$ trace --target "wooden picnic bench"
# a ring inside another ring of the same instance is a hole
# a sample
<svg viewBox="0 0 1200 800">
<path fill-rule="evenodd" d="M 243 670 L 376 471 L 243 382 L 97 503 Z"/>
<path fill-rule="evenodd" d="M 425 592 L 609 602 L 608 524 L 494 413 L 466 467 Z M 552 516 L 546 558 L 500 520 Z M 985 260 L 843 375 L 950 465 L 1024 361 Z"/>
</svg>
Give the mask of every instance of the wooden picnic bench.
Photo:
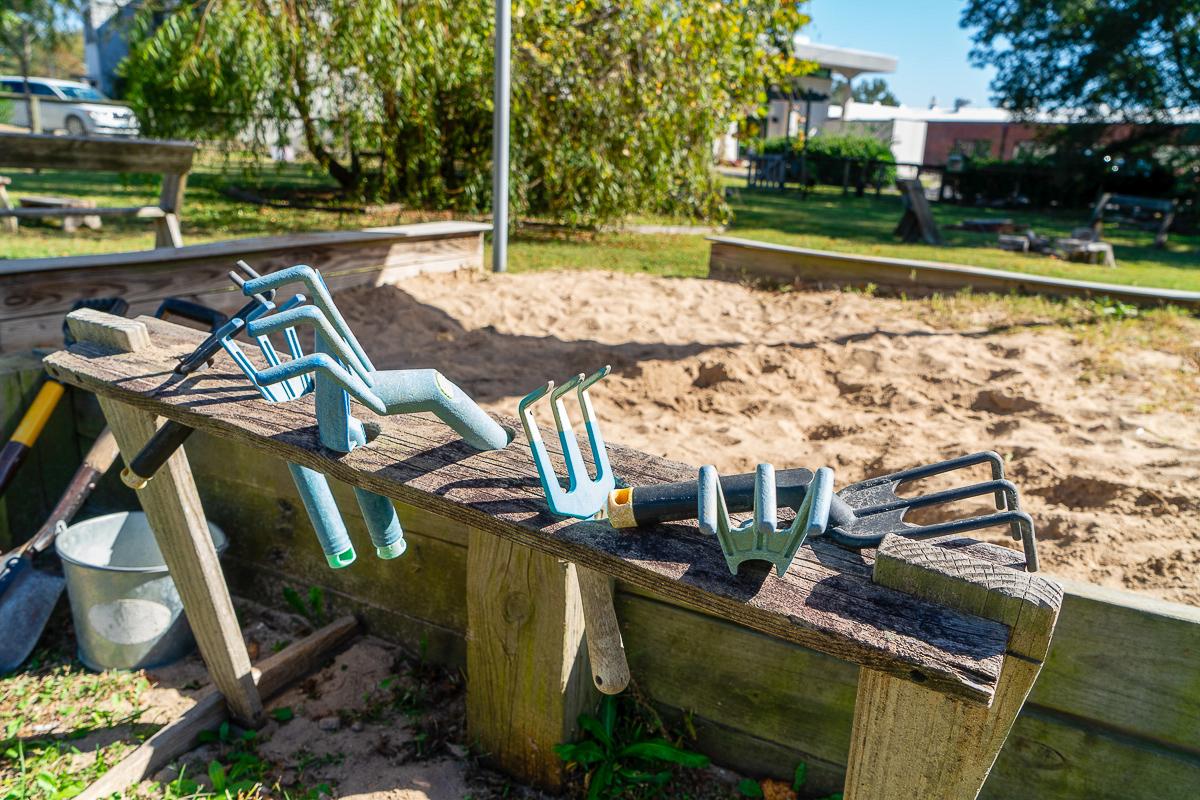
<svg viewBox="0 0 1200 800">
<path fill-rule="evenodd" d="M 1103 193 L 1093 210 L 1089 225 L 1094 233 L 1094 239 L 1099 241 L 1102 234 L 1105 217 L 1137 226 L 1155 232 L 1154 246 L 1158 248 L 1166 248 L 1168 233 L 1176 212 L 1177 204 L 1176 200 L 1151 198 L 1111 193 Z"/>
<path fill-rule="evenodd" d="M 89 207 L 84 222 L 98 228 L 100 218 L 106 216 L 129 217 L 154 221 L 156 233 L 155 248 L 182 246 L 179 218 L 182 208 L 187 176 L 193 161 L 195 145 L 189 142 L 156 140 L 58 136 L 34 134 L 0 134 L 0 167 L 132 173 L 158 173 L 163 176 L 158 204 L 127 207 Z M 22 208 L 13 208 L 5 193 L 0 198 L 0 216 L 9 232 L 16 229 L 15 221 L 24 218 L 62 217 L 65 229 L 74 230 L 80 220 L 79 201 L 54 202 L 59 198 L 22 198 Z"/>
<path fill-rule="evenodd" d="M 504 450 L 475 453 L 444 425 L 424 415 L 378 418 L 376 438 L 347 454 L 335 454 L 319 446 L 311 399 L 266 405 L 223 353 L 207 370 L 181 380 L 171 372 L 179 356 L 191 351 L 204 335 L 150 318 L 126 319 L 84 309 L 67 317 L 77 345 L 46 357 L 46 372 L 57 380 L 94 392 L 127 460 L 150 438 L 161 416 L 321 472 L 459 526 L 467 535 L 467 713 L 470 738 L 492 762 L 521 779 L 546 786 L 560 786 L 563 767 L 552 746 L 573 738 L 576 718 L 594 699 L 587 659 L 578 573 L 588 569 L 782 640 L 794 642 L 860 666 L 846 798 L 975 798 L 1046 658 L 1063 593 L 1054 581 L 1012 568 L 1014 552 L 960 537 L 922 543 L 890 536 L 876 552 L 850 552 L 819 538 L 803 546 L 784 577 L 748 564 L 734 577 L 714 543 L 689 524 L 620 532 L 603 523 L 556 519 L 547 514 L 527 445 L 515 420 L 505 419 L 516 439 Z M 235 717 L 251 725 L 262 719 L 262 706 L 186 454 L 181 449 L 139 495 L 180 593 L 208 668 Z M 636 486 L 695 476 L 692 468 L 618 446 L 609 454 L 613 469 Z M 747 651 L 742 669 L 753 674 L 756 654 Z"/>
</svg>

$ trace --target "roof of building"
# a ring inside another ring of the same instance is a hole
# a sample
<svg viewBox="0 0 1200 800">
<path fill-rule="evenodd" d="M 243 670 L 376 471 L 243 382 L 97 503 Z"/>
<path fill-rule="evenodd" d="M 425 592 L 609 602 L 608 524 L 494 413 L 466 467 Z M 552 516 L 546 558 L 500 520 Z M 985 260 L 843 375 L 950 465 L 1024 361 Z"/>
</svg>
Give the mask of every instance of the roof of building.
<svg viewBox="0 0 1200 800">
<path fill-rule="evenodd" d="M 905 120 L 931 122 L 988 123 L 1002 123 L 1015 121 L 1012 112 L 1002 108 L 965 106 L 958 109 L 934 106 L 927 108 L 907 106 L 889 106 L 878 103 L 863 103 L 848 101 L 843 105 L 830 105 L 828 113 L 828 119 L 841 119 L 847 122 L 882 122 L 896 120 Z M 1200 123 L 1200 111 L 1171 111 L 1169 118 L 1171 122 L 1182 125 Z M 1070 123 L 1074 117 L 1068 113 L 1057 112 L 1038 114 L 1031 120 L 1036 123 Z"/>
<path fill-rule="evenodd" d="M 864 73 L 890 73 L 895 71 L 898 65 L 897 58 L 884 54 L 812 43 L 802 35 L 798 35 L 794 40 L 794 53 L 797 58 L 818 63 L 822 67 L 838 73 L 849 79 Z"/>
</svg>

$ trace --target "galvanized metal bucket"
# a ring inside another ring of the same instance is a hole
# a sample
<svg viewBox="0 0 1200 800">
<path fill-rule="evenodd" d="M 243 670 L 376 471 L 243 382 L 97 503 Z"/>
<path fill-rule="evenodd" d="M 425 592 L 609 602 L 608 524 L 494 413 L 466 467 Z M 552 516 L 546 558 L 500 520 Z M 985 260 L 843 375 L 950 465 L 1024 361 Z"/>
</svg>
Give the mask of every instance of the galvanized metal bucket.
<svg viewBox="0 0 1200 800">
<path fill-rule="evenodd" d="M 177 660 L 189 654 L 195 645 L 176 586 L 169 574 L 146 518 L 143 512 L 120 512 L 86 520 L 66 528 L 56 538 L 56 549 L 62 560 L 74 622 L 80 660 L 90 669 L 136 669 L 160 666 Z M 227 548 L 226 534 L 210 522 L 208 527 L 218 554 Z"/>
</svg>

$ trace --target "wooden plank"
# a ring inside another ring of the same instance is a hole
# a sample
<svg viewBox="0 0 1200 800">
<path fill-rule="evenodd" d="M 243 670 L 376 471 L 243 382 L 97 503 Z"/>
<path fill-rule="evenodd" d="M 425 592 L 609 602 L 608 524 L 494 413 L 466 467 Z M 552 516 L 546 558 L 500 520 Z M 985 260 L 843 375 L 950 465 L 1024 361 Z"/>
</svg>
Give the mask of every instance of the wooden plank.
<svg viewBox="0 0 1200 800">
<path fill-rule="evenodd" d="M 227 276 L 235 260 L 244 259 L 263 274 L 300 263 L 316 264 L 334 289 L 339 279 L 358 273 L 381 274 L 394 267 L 437 262 L 480 263 L 481 233 L 477 230 L 449 233 L 430 233 L 417 226 L 399 226 L 386 234 L 366 230 L 349 236 L 335 233 L 306 235 L 302 237 L 266 237 L 245 241 L 242 247 L 230 247 L 237 242 L 128 253 L 89 257 L 79 264 L 79 258 L 28 260 L 25 265 L 10 263 L 0 265 L 0 320 L 30 319 L 51 314 L 64 315 L 78 298 L 120 295 L 132 303 L 159 300 L 169 295 L 184 296 L 227 295 L 239 301 Z M 69 268 L 62 263 L 47 265 L 47 261 L 76 262 Z"/>
<path fill-rule="evenodd" d="M 150 219 L 160 219 L 167 213 L 157 206 L 104 207 L 59 206 L 57 207 L 33 207 L 8 210 L 0 210 L 0 217 L 33 218 L 53 217 L 120 216 Z M 20 201 L 24 204 L 29 198 L 22 197 Z"/>
<path fill-rule="evenodd" d="M 914 259 L 901 259 L 817 250 L 729 237 L 708 237 L 712 244 L 710 255 L 710 277 L 738 280 L 796 281 L 828 286 L 864 286 L 869 283 L 886 289 L 903 290 L 911 295 L 967 289 L 982 292 L 1043 294 L 1051 296 L 1108 297 L 1142 305 L 1176 304 L 1191 308 L 1200 307 L 1200 292 L 1143 287 L 1064 279 L 1023 273 Z"/>
<path fill-rule="evenodd" d="M 370 444 L 334 460 L 317 443 L 310 399 L 266 407 L 223 354 L 209 370 L 181 382 L 169 377 L 178 356 L 193 349 L 201 334 L 147 318 L 144 323 L 155 331 L 158 346 L 129 354 L 83 344 L 48 357 L 47 368 L 62 380 L 255 447 L 409 505 L 420 505 L 444 517 L 539 551 L 583 565 L 770 634 L 901 677 L 919 676 L 929 687 L 977 702 L 988 702 L 994 690 L 1007 632 L 1003 625 L 968 614 L 948 611 L 871 583 L 869 561 L 822 540 L 806 546 L 783 579 L 751 567 L 732 577 L 718 548 L 693 526 L 679 525 L 621 534 L 604 524 L 550 519 L 546 513 L 527 445 L 520 436 L 506 450 L 475 454 L 443 425 L 422 415 L 378 419 L 381 434 Z M 635 484 L 678 480 L 694 474 L 692 468 L 620 448 L 612 448 L 613 467 Z"/>
<path fill-rule="evenodd" d="M 0 133 L 0 167 L 12 167 L 38 169 L 87 170 L 138 173 L 184 173 L 191 169 L 196 146 L 191 142 L 107 137 L 81 137 L 4 133 Z"/>
<path fill-rule="evenodd" d="M 1065 595 L 1055 641 L 1029 702 L 1079 718 L 1094 720 L 1108 728 L 1200 752 L 1200 608 L 1160 600 L 1144 595 L 1062 579 Z"/>
<path fill-rule="evenodd" d="M 211 687 L 198 694 L 195 705 L 163 727 L 78 795 L 79 800 L 100 800 L 125 791 L 130 787 L 147 778 L 196 746 L 202 733 L 216 729 L 228 716 L 224 698 Z M 292 682 L 312 671 L 325 661 L 333 651 L 357 633 L 360 627 L 354 617 L 346 615 L 267 658 L 252 671 L 260 694 L 265 697 L 270 697 Z"/>
<path fill-rule="evenodd" d="M 189 246 L 176 253 L 159 253 L 152 250 L 31 259 L 12 259 L 0 263 L 0 274 L 117 267 L 179 264 L 181 260 L 194 258 L 218 260 L 224 263 L 255 253 L 267 253 L 280 250 L 297 250 L 318 245 L 330 245 L 393 240 L 401 237 L 408 241 L 429 240 L 481 234 L 491 230 L 491 226 L 485 223 L 458 221 L 435 222 L 370 228 L 354 231 L 316 232 L 278 236 L 253 237 Z"/>
<path fill-rule="evenodd" d="M 1124 737 L 1100 727 L 1054 717 L 1037 709 L 1022 712 L 980 796 L 986 800 L 1009 800 L 1013 798 L 1053 798 L 1057 800 L 1194 800 L 1200 796 L 1200 756 L 1163 748 L 1152 742 Z"/>
<path fill-rule="evenodd" d="M 250 669 L 250 663 L 184 451 L 177 451 L 138 496 L 183 603 L 191 628 L 214 683 L 220 689 L 234 716 L 246 724 L 257 724 L 262 719 L 262 705 Z M 84 309 L 70 315 L 71 332 L 79 341 L 135 355 L 151 347 L 144 323 Z M 154 415 L 127 405 L 111 397 L 100 396 L 100 403 L 127 464 L 157 429 Z"/>
<path fill-rule="evenodd" d="M 910 800 L 914 797 L 953 800 L 977 797 L 1039 673 L 1050 644 L 1062 601 L 1062 589 L 1049 579 L 973 558 L 965 553 L 889 534 L 882 542 L 875 558 L 874 581 L 954 608 L 986 616 L 1009 626 L 1008 648 L 995 697 L 990 707 L 969 706 L 911 681 L 904 681 L 869 668 L 860 669 L 845 793 L 849 800 L 872 798 Z"/>
<path fill-rule="evenodd" d="M 482 531 L 471 530 L 469 542 L 466 596 L 468 614 L 467 659 L 467 723 L 470 742 L 491 763 L 521 780 L 556 791 L 562 784 L 564 764 L 552 750 L 555 745 L 574 738 L 577 718 L 594 697 L 584 646 L 584 620 L 573 565 Z"/>
</svg>

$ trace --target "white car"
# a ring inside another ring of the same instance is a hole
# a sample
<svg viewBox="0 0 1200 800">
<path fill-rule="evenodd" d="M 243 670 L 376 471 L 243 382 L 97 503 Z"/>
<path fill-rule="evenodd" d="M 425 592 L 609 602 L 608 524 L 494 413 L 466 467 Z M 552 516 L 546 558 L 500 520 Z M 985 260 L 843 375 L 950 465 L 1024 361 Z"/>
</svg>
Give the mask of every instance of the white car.
<svg viewBox="0 0 1200 800">
<path fill-rule="evenodd" d="M 125 106 L 115 104 L 98 91 L 87 84 L 57 79 L 30 77 L 28 81 L 31 94 L 39 98 L 42 129 L 45 133 L 61 129 L 71 136 L 136 136 L 139 131 L 139 124 L 132 110 Z M 24 82 L 20 76 L 0 76 L 0 92 L 9 94 L 4 98 L 10 106 L 8 123 L 19 126 L 29 127 L 27 106 L 23 99 L 12 95 L 24 95 Z"/>
</svg>

